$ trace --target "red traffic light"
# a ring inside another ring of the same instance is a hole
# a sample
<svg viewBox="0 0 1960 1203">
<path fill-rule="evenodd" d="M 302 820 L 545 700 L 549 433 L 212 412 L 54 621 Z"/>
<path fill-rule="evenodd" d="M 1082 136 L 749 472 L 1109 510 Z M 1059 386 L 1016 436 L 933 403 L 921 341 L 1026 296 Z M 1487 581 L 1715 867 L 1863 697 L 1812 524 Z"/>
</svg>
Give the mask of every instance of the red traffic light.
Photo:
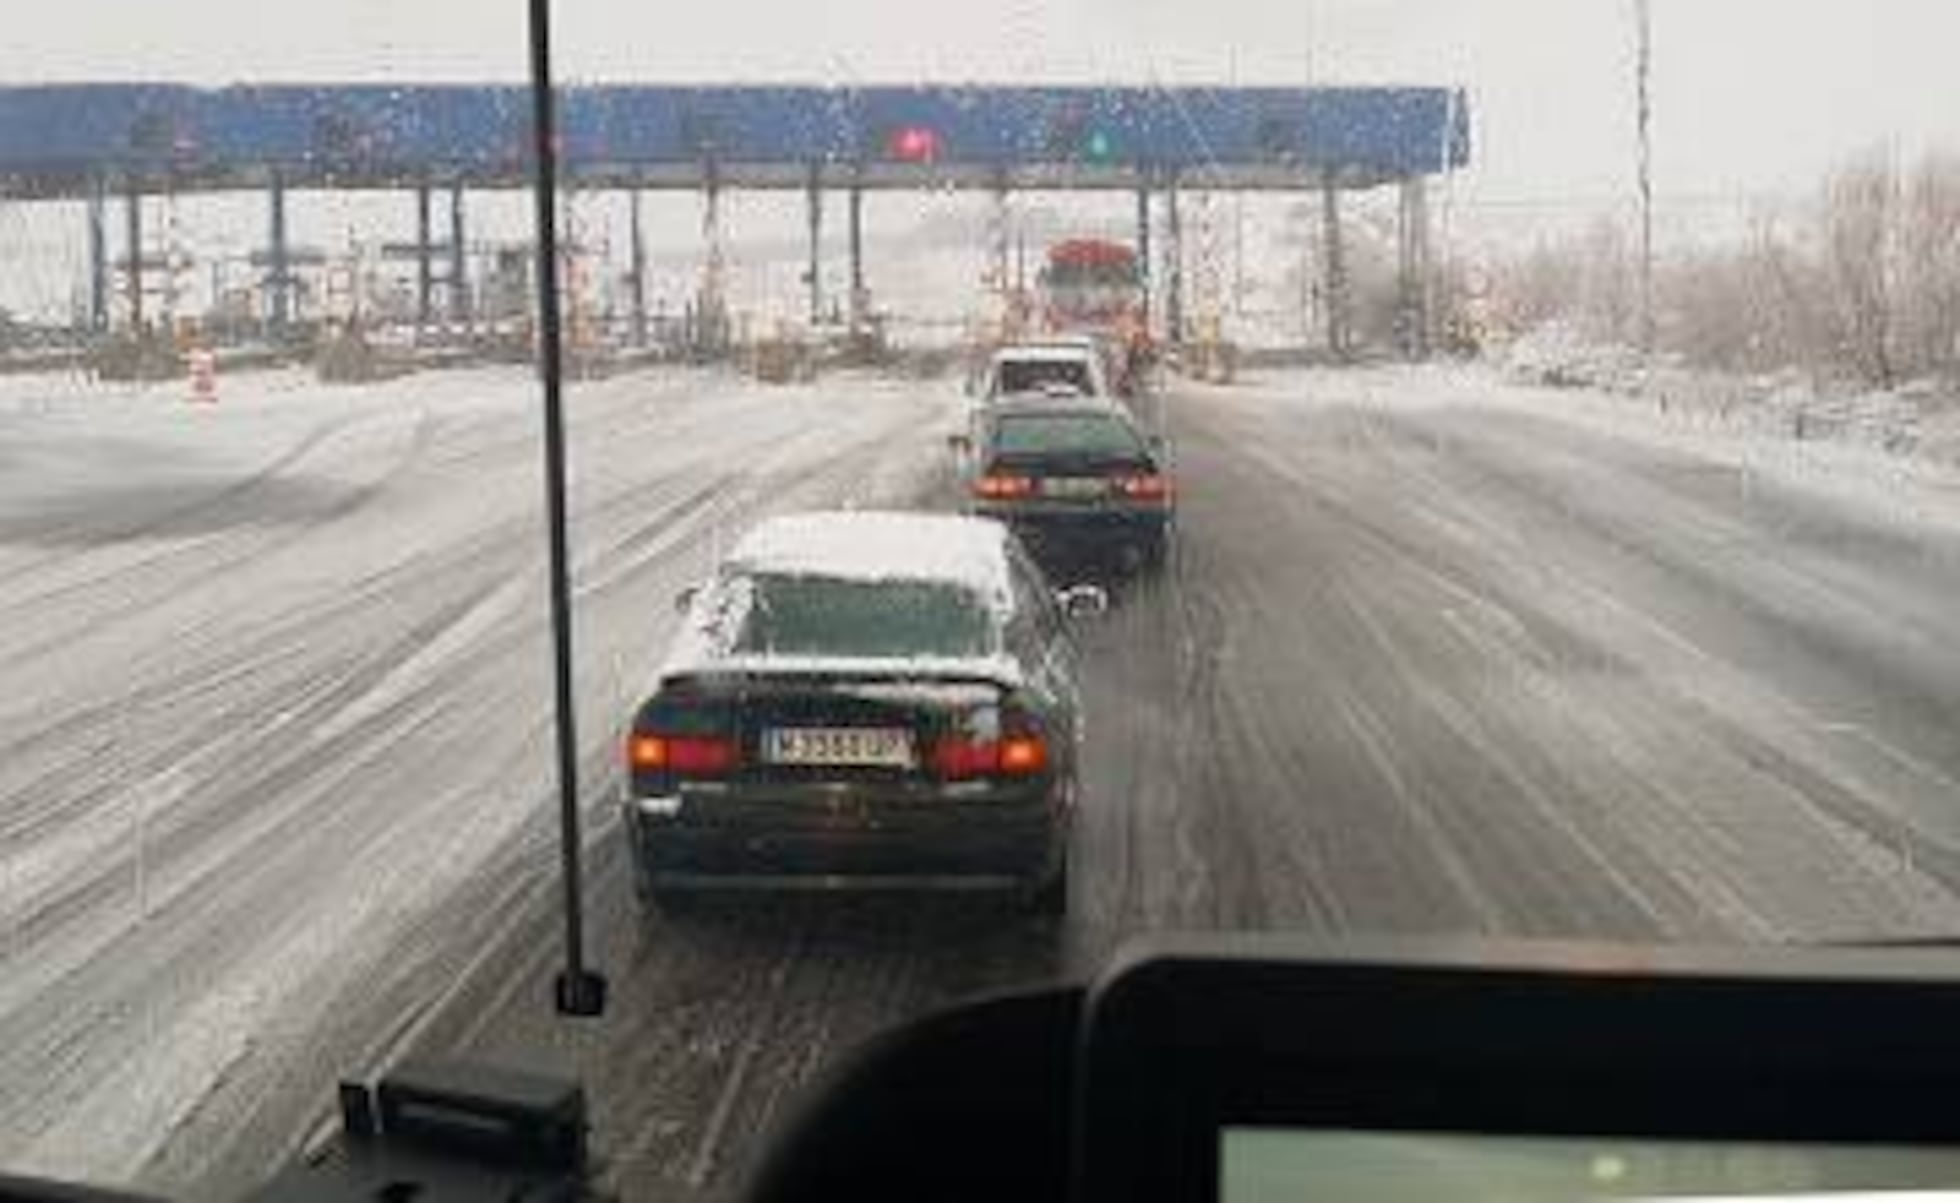
<svg viewBox="0 0 1960 1203">
<path fill-rule="evenodd" d="M 887 143 L 892 157 L 907 162 L 930 163 L 939 157 L 941 145 L 938 133 L 929 127 L 919 126 L 906 126 L 893 131 Z"/>
</svg>

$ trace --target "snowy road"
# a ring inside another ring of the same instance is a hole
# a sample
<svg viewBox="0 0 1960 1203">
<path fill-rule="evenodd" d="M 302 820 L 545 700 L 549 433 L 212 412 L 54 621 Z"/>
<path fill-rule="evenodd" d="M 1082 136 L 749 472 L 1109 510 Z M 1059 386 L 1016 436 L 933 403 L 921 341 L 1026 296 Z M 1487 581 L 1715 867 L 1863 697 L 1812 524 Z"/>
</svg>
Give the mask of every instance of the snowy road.
<svg viewBox="0 0 1960 1203">
<path fill-rule="evenodd" d="M 950 996 L 1091 966 L 1125 933 L 1174 925 L 1766 940 L 1960 929 L 1960 629 L 1960 488 L 1859 450 L 1779 447 L 1666 424 L 1582 396 L 1524 393 L 1469 374 L 1376 372 L 1285 377 L 1168 397 L 1183 478 L 1182 551 L 1168 580 L 1132 591 L 1087 637 L 1090 762 L 1073 916 L 1057 925 L 951 902 L 765 900 L 672 923 L 637 913 L 608 808 L 613 733 L 669 622 L 668 597 L 747 516 L 819 502 L 943 500 L 937 443 L 956 401 L 943 385 L 840 381 L 772 394 L 701 376 L 646 376 L 582 386 L 573 399 L 594 944 L 617 997 L 599 1024 L 556 1022 L 545 1000 L 556 955 L 535 435 L 522 375 L 472 374 L 346 394 L 294 386 L 217 417 L 127 403 L 113 415 L 0 401 L 0 1164 L 206 1193 L 241 1187 L 330 1105 L 332 1080 L 412 1048 L 576 1069 L 591 1087 L 613 1180 L 629 1198 L 719 1198 L 793 1091 L 853 1039 Z"/>
<path fill-rule="evenodd" d="M 536 388 L 523 371 L 426 378 L 406 385 L 341 392 L 240 376 L 216 409 L 193 409 L 166 392 L 0 405 L 0 851 L 0 1165 L 118 1180 L 135 1174 L 183 1123 L 279 1133 L 316 1108 L 336 1069 L 385 1055 L 527 897 L 531 821 L 546 813 L 550 759 Z M 925 491 L 950 397 L 878 381 L 762 394 L 710 377 L 676 375 L 581 385 L 572 391 L 583 703 L 594 783 L 603 785 L 618 722 L 665 642 L 673 595 L 748 516 L 809 505 L 906 500 Z M 183 1140 L 195 1179 L 208 1151 Z"/>
</svg>

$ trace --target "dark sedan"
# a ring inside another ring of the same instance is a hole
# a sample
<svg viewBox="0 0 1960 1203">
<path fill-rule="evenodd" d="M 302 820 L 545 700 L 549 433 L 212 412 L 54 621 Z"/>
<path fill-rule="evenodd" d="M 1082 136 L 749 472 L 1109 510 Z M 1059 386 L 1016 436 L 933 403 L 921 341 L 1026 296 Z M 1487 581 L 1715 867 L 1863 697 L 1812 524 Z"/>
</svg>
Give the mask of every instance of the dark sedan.
<svg viewBox="0 0 1960 1203">
<path fill-rule="evenodd" d="M 1045 560 L 1114 559 L 1152 570 L 1164 563 L 1174 531 L 1174 492 L 1164 443 L 1144 431 L 1126 408 L 1103 401 L 1075 398 L 1021 400 L 988 407 L 974 414 L 971 433 L 954 438 L 955 449 L 964 457 L 967 504 L 971 513 L 1007 522 Z"/>
<path fill-rule="evenodd" d="M 1050 913 L 1066 908 L 1069 830 L 1077 789 L 1077 691 L 1068 615 L 1106 604 L 1098 589 L 1053 591 L 1005 526 L 951 515 L 831 513 L 773 519 L 750 533 L 687 601 L 687 618 L 653 695 L 638 710 L 627 743 L 629 793 L 624 810 L 639 887 L 646 899 L 668 906 L 703 888 L 951 887 L 1009 890 Z"/>
</svg>

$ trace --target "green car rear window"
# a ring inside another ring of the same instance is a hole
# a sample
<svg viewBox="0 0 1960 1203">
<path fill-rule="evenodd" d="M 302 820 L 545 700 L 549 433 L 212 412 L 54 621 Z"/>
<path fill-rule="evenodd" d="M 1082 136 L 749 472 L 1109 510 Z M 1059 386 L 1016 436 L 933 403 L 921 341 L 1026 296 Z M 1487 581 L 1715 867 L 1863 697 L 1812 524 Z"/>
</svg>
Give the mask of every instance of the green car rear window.
<svg viewBox="0 0 1960 1203">
<path fill-rule="evenodd" d="M 1030 414 L 1003 417 L 997 422 L 993 441 L 995 454 L 1002 456 L 1053 455 L 1074 455 L 1117 458 L 1137 458 L 1145 455 L 1146 447 L 1136 431 L 1119 417 L 1099 414 Z"/>
<path fill-rule="evenodd" d="M 991 610 L 973 589 L 954 583 L 893 580 L 867 581 L 808 576 L 762 576 L 746 578 L 750 599 L 731 649 L 744 654 L 889 658 L 984 656 L 995 649 L 995 625 Z"/>
</svg>

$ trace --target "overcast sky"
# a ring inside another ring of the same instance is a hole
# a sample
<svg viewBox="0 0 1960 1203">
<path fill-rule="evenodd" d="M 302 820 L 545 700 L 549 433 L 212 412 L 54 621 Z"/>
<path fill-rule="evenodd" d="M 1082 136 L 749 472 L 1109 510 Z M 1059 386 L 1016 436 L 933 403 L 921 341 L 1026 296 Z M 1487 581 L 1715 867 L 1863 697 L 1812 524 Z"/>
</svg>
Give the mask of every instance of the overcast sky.
<svg viewBox="0 0 1960 1203">
<path fill-rule="evenodd" d="M 560 0 L 561 73 L 569 78 L 639 81 L 1226 80 L 1253 82 L 1461 83 L 1472 89 L 1479 143 L 1467 197 L 1573 202 L 1625 194 L 1631 181 L 1632 0 L 847 0 Z M 1828 164 L 1859 148 L 1885 142 L 1909 155 L 1927 144 L 1960 145 L 1960 0 L 1654 0 L 1659 186 L 1675 198 L 1808 191 Z M 0 45 L 0 80 L 155 79 L 208 83 L 254 80 L 517 80 L 523 72 L 524 0 L 22 0 L 11 4 Z"/>
</svg>

